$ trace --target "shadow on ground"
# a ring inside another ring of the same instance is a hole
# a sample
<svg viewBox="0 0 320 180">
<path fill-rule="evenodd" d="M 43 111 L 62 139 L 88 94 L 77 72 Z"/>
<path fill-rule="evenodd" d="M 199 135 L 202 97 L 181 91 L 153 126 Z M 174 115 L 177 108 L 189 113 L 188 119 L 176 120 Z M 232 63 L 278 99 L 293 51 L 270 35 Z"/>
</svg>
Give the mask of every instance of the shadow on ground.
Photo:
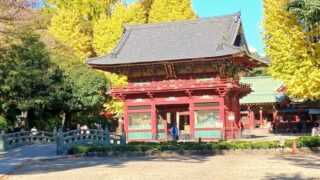
<svg viewBox="0 0 320 180">
<path fill-rule="evenodd" d="M 148 162 L 152 161 L 163 162 L 170 162 L 197 163 L 201 163 L 207 161 L 208 156 L 189 156 L 187 157 L 178 157 L 174 158 L 170 157 L 166 158 L 166 157 L 125 157 L 70 157 L 63 159 L 53 160 L 55 159 L 49 160 L 33 160 L 28 162 L 12 173 L 12 174 L 17 175 L 26 175 L 42 173 L 46 173 L 71 170 L 75 169 L 84 168 L 103 165 L 102 166 L 117 168 L 122 168 L 127 163 L 132 161 L 137 162 Z"/>
<path fill-rule="evenodd" d="M 318 154 L 316 155 L 311 157 L 309 156 L 297 155 L 293 156 L 289 156 L 277 157 L 277 159 L 282 160 L 289 161 L 292 165 L 299 166 L 305 168 L 317 169 L 320 170 L 320 154 Z M 319 173 L 319 179 L 320 177 L 320 171 Z"/>
<path fill-rule="evenodd" d="M 276 174 L 272 174 L 268 173 L 264 179 L 271 180 L 305 180 L 306 178 L 302 175 L 299 173 L 294 174 L 296 175 L 289 175 L 284 173 Z M 316 180 L 316 178 L 308 178 L 308 180 Z"/>
</svg>

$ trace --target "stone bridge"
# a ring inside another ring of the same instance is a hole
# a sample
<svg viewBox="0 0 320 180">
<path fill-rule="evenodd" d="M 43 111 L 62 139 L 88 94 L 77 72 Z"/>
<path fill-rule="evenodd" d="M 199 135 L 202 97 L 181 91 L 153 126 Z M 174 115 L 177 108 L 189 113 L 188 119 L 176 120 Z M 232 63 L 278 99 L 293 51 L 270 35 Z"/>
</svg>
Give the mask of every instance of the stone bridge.
<svg viewBox="0 0 320 180">
<path fill-rule="evenodd" d="M 103 130 L 101 129 L 76 130 L 64 132 L 60 131 L 51 133 L 43 131 L 32 132 L 28 131 L 19 132 L 6 134 L 2 131 L 0 135 L 0 178 L 5 175 L 13 171 L 22 164 L 32 159 L 44 159 L 59 158 L 66 153 L 68 148 L 75 145 L 85 144 L 90 145 L 94 145 L 113 146 L 122 144 L 126 144 L 125 135 L 118 135 L 110 133 L 107 128 Z"/>
<path fill-rule="evenodd" d="M 34 144 L 56 144 L 56 151 L 57 155 L 65 154 L 68 148 L 72 146 L 81 144 L 86 145 L 96 145 L 111 146 L 117 145 L 126 144 L 125 134 L 119 135 L 110 133 L 106 127 L 104 130 L 100 129 L 76 130 L 69 131 L 65 132 L 60 131 L 51 133 L 43 131 L 39 131 L 35 132 L 27 131 L 12 133 L 5 134 L 4 131 L 1 132 L 0 137 L 0 152 L 3 151 L 9 150 L 16 147 Z"/>
</svg>

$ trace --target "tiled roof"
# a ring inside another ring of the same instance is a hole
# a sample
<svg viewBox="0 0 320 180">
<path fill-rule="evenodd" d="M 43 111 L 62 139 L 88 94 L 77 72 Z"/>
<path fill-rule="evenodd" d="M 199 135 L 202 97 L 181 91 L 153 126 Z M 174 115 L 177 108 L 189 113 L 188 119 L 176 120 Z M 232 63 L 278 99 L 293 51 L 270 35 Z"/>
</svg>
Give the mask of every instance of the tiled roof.
<svg viewBox="0 0 320 180">
<path fill-rule="evenodd" d="M 274 103 L 281 102 L 285 99 L 285 94 L 282 92 L 278 92 L 278 89 L 284 85 L 284 83 L 278 80 L 273 79 L 272 77 L 266 76 L 261 76 L 259 77 L 245 77 L 241 78 L 240 82 L 242 83 L 249 84 L 253 92 L 246 96 L 241 99 L 240 100 L 240 104 L 253 104 Z"/>
<path fill-rule="evenodd" d="M 160 23 L 151 24 L 133 25 L 125 26 L 123 35 L 117 45 L 110 54 L 99 57 L 90 58 L 86 61 L 90 65 L 112 65 L 134 63 L 140 63 L 160 61 L 167 61 L 199 58 L 216 57 L 230 55 L 245 51 L 247 52 L 245 37 L 242 37 L 242 41 L 243 45 L 239 46 L 234 46 L 237 34 L 241 26 L 240 13 L 217 17 L 205 18 L 193 20 L 180 21 Z"/>
</svg>

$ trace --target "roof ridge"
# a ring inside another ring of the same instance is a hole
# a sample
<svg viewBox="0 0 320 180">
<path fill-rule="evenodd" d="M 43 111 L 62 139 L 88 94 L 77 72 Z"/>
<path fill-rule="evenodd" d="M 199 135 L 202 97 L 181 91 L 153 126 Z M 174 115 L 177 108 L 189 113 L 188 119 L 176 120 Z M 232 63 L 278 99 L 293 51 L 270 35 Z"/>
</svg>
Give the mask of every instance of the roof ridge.
<svg viewBox="0 0 320 180">
<path fill-rule="evenodd" d="M 147 23 L 143 24 L 126 24 L 124 28 L 137 29 L 154 28 L 171 26 L 174 25 L 180 25 L 194 23 L 199 23 L 203 21 L 207 21 L 220 19 L 236 17 L 240 17 L 242 13 L 238 12 L 236 13 L 226 15 L 209 17 L 200 18 L 194 19 L 184 20 L 180 20 L 168 22 Z"/>
</svg>

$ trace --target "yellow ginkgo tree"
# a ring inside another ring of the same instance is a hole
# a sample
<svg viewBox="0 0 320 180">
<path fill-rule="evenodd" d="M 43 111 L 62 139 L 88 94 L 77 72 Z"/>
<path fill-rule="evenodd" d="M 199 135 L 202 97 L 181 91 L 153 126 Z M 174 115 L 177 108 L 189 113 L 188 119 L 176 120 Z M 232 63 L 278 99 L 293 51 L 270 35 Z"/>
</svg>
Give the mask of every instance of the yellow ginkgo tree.
<svg viewBox="0 0 320 180">
<path fill-rule="evenodd" d="M 142 24 L 146 22 L 145 10 L 141 4 L 135 3 L 127 7 L 122 3 L 118 3 L 112 12 L 111 16 L 103 15 L 98 20 L 94 22 L 93 31 L 93 45 L 95 52 L 99 55 L 103 55 L 109 53 L 114 47 L 118 42 L 123 32 L 123 26 L 126 24 Z"/>
<path fill-rule="evenodd" d="M 154 0 L 154 1 L 151 6 L 151 8 L 149 14 L 149 22 L 167 22 L 181 20 L 195 19 L 196 15 L 193 10 L 191 5 L 191 1 L 189 0 Z"/>
<path fill-rule="evenodd" d="M 264 10 L 264 16 L 263 25 L 265 30 L 263 34 L 265 42 L 265 49 L 267 56 L 271 61 L 268 71 L 272 76 L 285 82 L 287 86 L 287 94 L 300 98 L 306 98 L 315 99 L 320 98 L 320 67 L 317 62 L 319 61 L 319 42 L 315 42 L 309 37 L 311 32 L 306 25 L 300 23 L 297 17 L 285 9 L 289 0 L 263 0 Z"/>
</svg>

